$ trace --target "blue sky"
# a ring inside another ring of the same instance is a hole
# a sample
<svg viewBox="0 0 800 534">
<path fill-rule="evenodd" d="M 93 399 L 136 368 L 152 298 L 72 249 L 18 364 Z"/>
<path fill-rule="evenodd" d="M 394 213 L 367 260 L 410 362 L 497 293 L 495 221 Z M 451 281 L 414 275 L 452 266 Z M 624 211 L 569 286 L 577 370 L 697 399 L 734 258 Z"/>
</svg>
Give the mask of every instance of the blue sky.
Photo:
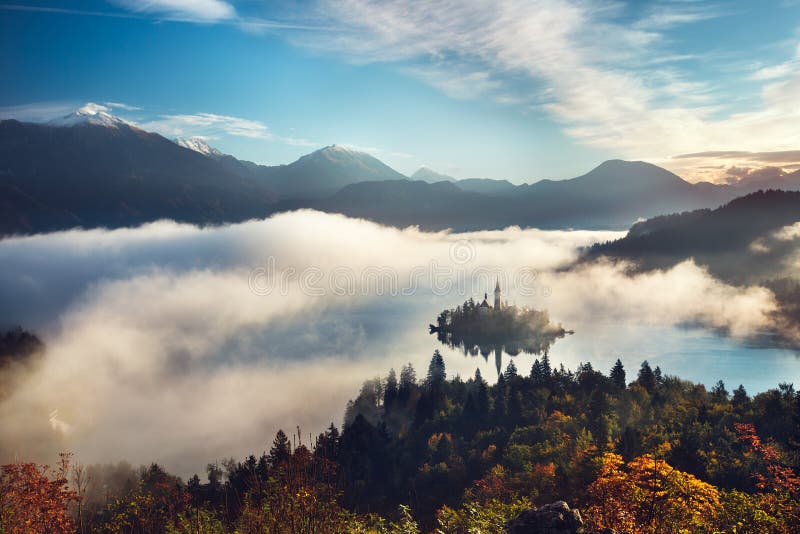
<svg viewBox="0 0 800 534">
<path fill-rule="evenodd" d="M 641 159 L 663 165 L 690 179 L 727 180 L 765 171 L 790 172 L 800 166 L 800 1 L 750 2 L 653 1 L 624 3 L 594 0 L 396 1 L 344 0 L 289 2 L 202 0 L 72 1 L 0 2 L 0 116 L 39 121 L 62 115 L 88 101 L 107 105 L 112 113 L 169 136 L 203 136 L 226 153 L 265 164 L 287 163 L 314 149 L 337 142 L 365 149 L 406 174 L 423 165 L 456 176 L 506 178 L 516 182 L 574 177 L 609 158 Z"/>
</svg>

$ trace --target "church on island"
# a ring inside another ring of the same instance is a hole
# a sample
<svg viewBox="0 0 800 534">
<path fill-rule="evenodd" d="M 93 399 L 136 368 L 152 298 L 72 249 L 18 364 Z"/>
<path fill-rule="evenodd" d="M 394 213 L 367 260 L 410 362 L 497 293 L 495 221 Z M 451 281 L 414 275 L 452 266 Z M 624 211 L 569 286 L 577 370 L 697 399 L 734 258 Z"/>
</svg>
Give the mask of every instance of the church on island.
<svg viewBox="0 0 800 534">
<path fill-rule="evenodd" d="M 502 301 L 502 296 L 501 289 L 499 283 L 497 279 L 496 284 L 494 291 L 494 306 L 492 307 L 488 302 L 488 295 L 489 294 L 485 293 L 484 298 L 478 308 L 480 315 L 487 315 L 490 309 L 500 310 L 504 305 Z"/>
</svg>

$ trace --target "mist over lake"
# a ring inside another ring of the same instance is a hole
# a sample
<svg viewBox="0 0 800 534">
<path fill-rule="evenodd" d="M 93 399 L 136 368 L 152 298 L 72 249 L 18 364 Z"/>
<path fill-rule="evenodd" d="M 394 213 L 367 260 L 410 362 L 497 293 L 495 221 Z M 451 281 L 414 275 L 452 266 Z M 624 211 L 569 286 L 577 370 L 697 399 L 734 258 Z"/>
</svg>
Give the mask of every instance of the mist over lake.
<svg viewBox="0 0 800 534">
<path fill-rule="evenodd" d="M 721 379 L 732 388 L 740 384 L 754 394 L 800 374 L 800 360 L 792 350 L 750 347 L 748 340 L 770 326 L 772 294 L 760 287 L 734 287 L 721 282 L 690 261 L 651 273 L 629 274 L 622 266 L 601 262 L 561 270 L 576 259 L 580 248 L 624 235 L 605 231 L 548 231 L 513 228 L 469 233 L 425 232 L 412 228 L 401 230 L 338 215 L 299 211 L 233 225 L 203 228 L 163 220 L 134 229 L 73 231 L 0 240 L 0 262 L 7 267 L 0 275 L 0 318 L 8 325 L 19 324 L 38 333 L 48 348 L 42 360 L 16 377 L 16 385 L 0 403 L 4 438 L 0 450 L 4 461 L 20 454 L 47 459 L 61 450 L 75 450 L 83 462 L 156 461 L 183 475 L 202 470 L 207 461 L 264 450 L 277 428 L 301 428 L 302 435 L 316 434 L 331 422 L 341 424 L 344 407 L 365 378 L 383 376 L 409 362 L 422 372 L 435 349 L 442 351 L 449 376 L 471 376 L 477 368 L 492 383 L 498 375 L 496 355 L 468 355 L 440 344 L 427 331 L 436 314 L 469 298 L 481 299 L 499 280 L 505 299 L 518 305 L 547 310 L 551 319 L 576 333 L 556 341 L 550 352 L 551 363 L 573 369 L 583 361 L 606 373 L 618 357 L 632 370 L 646 359 L 665 372 L 710 385 Z M 520 372 L 527 375 L 535 356 L 522 353 L 512 358 Z M 503 353 L 500 364 L 503 370 L 512 357 Z"/>
</svg>

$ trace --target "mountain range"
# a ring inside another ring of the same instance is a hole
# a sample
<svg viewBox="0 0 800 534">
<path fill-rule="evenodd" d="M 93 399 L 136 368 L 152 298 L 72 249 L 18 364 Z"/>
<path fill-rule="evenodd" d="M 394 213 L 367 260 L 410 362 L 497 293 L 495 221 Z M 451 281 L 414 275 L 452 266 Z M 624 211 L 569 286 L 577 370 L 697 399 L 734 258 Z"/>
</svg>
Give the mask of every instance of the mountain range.
<svg viewBox="0 0 800 534">
<path fill-rule="evenodd" d="M 638 219 L 687 210 L 715 207 L 756 188 L 800 189 L 800 171 L 775 179 L 781 183 L 762 182 L 737 185 L 693 184 L 664 169 L 648 163 L 608 160 L 583 176 L 561 181 L 545 180 L 523 185 L 486 178 L 457 179 L 423 167 L 408 178 L 371 155 L 340 145 L 327 146 L 286 165 L 266 166 L 235 158 L 212 147 L 202 138 L 167 139 L 88 105 L 65 117 L 44 124 L 0 120 L 0 235 L 41 232 L 74 227 L 121 227 L 164 218 L 200 224 L 215 224 L 263 217 L 278 211 L 303 207 L 361 217 L 396 226 L 417 225 L 425 229 L 484 229 L 513 225 L 549 228 L 626 228 Z"/>
</svg>

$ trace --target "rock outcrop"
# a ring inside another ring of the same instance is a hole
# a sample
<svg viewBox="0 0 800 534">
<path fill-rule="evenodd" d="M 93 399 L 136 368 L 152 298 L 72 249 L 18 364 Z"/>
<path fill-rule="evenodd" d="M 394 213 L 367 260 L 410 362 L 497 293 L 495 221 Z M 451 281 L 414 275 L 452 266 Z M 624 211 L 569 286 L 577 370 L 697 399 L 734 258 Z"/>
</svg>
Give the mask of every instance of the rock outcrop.
<svg viewBox="0 0 800 534">
<path fill-rule="evenodd" d="M 571 509 L 565 501 L 558 501 L 551 504 L 544 505 L 535 509 L 529 509 L 522 512 L 515 518 L 505 524 L 506 534 L 615 534 L 610 529 L 595 533 L 591 533 L 584 530 L 584 524 L 579 511 L 575 509 Z"/>
</svg>

